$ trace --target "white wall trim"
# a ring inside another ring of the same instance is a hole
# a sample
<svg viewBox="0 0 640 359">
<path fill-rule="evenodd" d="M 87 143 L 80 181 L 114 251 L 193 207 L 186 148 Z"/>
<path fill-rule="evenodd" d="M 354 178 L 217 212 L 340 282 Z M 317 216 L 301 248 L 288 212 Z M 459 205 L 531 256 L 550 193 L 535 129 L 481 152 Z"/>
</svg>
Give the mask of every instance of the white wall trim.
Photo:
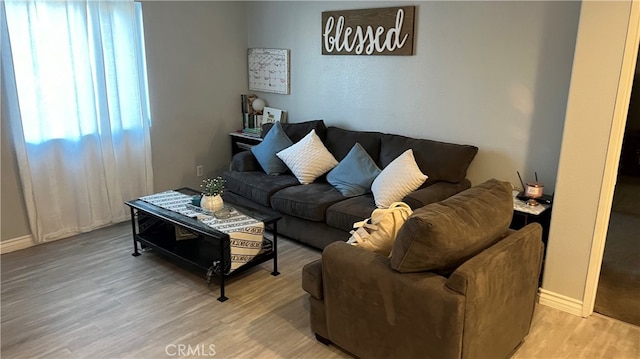
<svg viewBox="0 0 640 359">
<path fill-rule="evenodd" d="M 583 304 L 581 301 L 550 291 L 540 288 L 539 293 L 539 303 L 543 305 L 556 309 L 578 316 L 582 316 L 583 308 Z"/>
<path fill-rule="evenodd" d="M 4 254 L 23 249 L 31 247 L 35 245 L 32 235 L 28 235 L 24 236 L 2 241 L 0 243 L 0 254 Z"/>
<path fill-rule="evenodd" d="M 640 39 L 640 1 L 632 1 L 624 52 L 615 104 L 608 148 L 606 158 L 593 238 L 586 279 L 583 300 L 583 306 L 581 316 L 587 317 L 593 313 L 607 234 L 618 170 L 620 157 L 631 93 L 635 73 L 638 50 L 638 46 Z"/>
</svg>

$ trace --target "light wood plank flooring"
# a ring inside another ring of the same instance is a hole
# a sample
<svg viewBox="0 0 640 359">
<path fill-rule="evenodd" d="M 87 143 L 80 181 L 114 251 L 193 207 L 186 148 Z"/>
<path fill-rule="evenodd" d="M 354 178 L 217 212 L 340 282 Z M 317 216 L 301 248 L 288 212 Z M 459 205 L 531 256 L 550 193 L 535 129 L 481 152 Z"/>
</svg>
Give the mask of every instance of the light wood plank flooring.
<svg viewBox="0 0 640 359">
<path fill-rule="evenodd" d="M 217 286 L 207 287 L 201 276 L 182 269 L 154 253 L 148 251 L 139 257 L 131 257 L 132 243 L 129 223 L 124 223 L 75 237 L 34 247 L 1 256 L 1 358 L 176 358 L 180 344 L 191 351 L 189 357 L 250 358 L 350 358 L 347 354 L 333 346 L 326 346 L 316 342 L 308 326 L 308 304 L 300 283 L 302 265 L 320 257 L 320 252 L 285 239 L 279 241 L 279 276 L 271 277 L 272 263 L 265 263 L 230 281 L 227 287 L 228 302 L 221 303 L 216 300 L 219 293 Z M 536 309 L 531 334 L 513 358 L 640 358 L 640 328 L 598 315 L 584 319 L 539 305 Z"/>
</svg>

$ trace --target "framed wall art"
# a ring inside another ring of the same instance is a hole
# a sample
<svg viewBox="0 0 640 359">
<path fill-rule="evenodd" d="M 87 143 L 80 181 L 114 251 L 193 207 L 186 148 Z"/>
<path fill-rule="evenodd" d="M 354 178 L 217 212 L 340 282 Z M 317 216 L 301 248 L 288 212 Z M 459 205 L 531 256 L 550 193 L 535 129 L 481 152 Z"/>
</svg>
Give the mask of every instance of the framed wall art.
<svg viewBox="0 0 640 359">
<path fill-rule="evenodd" d="M 248 64 L 249 90 L 275 93 L 280 94 L 290 94 L 290 51 L 287 49 L 252 48 L 248 50 Z"/>
<path fill-rule="evenodd" d="M 322 55 L 414 55 L 414 28 L 415 6 L 397 7 L 333 11 L 322 12 Z"/>
</svg>

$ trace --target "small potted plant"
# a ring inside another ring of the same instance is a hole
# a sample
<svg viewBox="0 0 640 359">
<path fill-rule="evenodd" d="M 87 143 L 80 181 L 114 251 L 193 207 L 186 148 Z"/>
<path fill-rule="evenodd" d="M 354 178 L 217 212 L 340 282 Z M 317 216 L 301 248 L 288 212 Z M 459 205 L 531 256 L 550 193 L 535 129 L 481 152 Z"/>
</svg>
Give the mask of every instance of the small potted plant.
<svg viewBox="0 0 640 359">
<path fill-rule="evenodd" d="M 201 185 L 203 198 L 202 196 L 200 205 L 201 207 L 210 211 L 215 212 L 221 210 L 224 206 L 222 198 L 220 195 L 223 193 L 225 180 L 220 176 L 218 176 L 212 179 L 204 179 Z"/>
</svg>

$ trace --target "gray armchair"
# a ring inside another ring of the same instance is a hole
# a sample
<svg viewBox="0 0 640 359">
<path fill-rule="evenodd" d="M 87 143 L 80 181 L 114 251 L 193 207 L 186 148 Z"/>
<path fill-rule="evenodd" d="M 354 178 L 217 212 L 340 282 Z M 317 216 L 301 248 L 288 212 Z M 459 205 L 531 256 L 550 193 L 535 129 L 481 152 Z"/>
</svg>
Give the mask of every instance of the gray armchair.
<svg viewBox="0 0 640 359">
<path fill-rule="evenodd" d="M 326 344 L 332 343 L 361 358 L 496 358 L 507 357 L 514 352 L 528 333 L 535 304 L 543 252 L 540 225 L 533 223 L 516 232 L 508 229 L 512 212 L 511 186 L 507 183 L 491 180 L 439 203 L 432 204 L 415 211 L 399 232 L 390 258 L 341 242 L 333 243 L 326 247 L 320 260 L 307 264 L 303 270 L 302 286 L 309 294 L 311 328 L 318 340 Z"/>
</svg>

